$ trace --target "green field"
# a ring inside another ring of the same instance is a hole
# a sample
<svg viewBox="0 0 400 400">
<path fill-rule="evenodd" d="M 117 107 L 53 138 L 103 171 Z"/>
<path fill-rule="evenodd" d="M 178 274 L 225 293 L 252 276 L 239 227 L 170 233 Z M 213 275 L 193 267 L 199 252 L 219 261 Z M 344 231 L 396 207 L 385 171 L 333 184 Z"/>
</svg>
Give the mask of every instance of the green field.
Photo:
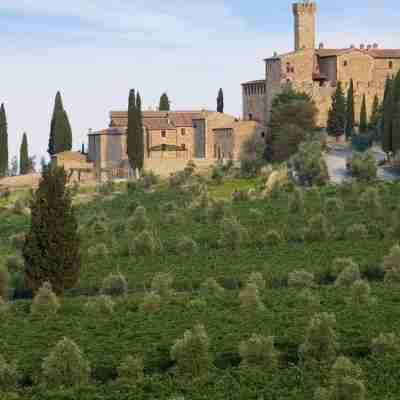
<svg viewBox="0 0 400 400">
<path fill-rule="evenodd" d="M 318 284 L 312 291 L 321 300 L 320 310 L 335 313 L 337 321 L 336 332 L 341 354 L 348 356 L 362 368 L 369 399 L 400 399 L 399 370 L 400 354 L 389 354 L 378 357 L 371 354 L 369 347 L 371 340 L 381 333 L 400 333 L 400 287 L 388 287 L 383 282 L 382 261 L 398 239 L 389 231 L 397 222 L 391 217 L 398 208 L 400 184 L 377 184 L 381 213 L 377 216 L 359 205 L 359 200 L 367 186 L 357 185 L 342 189 L 332 186 L 305 192 L 305 209 L 291 213 L 287 205 L 292 193 L 284 190 L 274 193 L 273 198 L 236 202 L 226 201 L 225 214 L 237 217 L 248 233 L 238 249 L 232 250 L 220 245 L 221 223 L 202 209 L 188 207 L 187 196 L 161 185 L 151 192 L 120 193 L 77 206 L 76 212 L 81 226 L 84 263 L 79 284 L 62 298 L 62 306 L 58 315 L 44 320 L 30 315 L 31 299 L 13 301 L 11 315 L 1 320 L 0 354 L 16 362 L 21 375 L 18 392 L 22 399 L 169 399 L 180 395 L 187 399 L 221 399 L 309 400 L 318 386 L 325 383 L 328 372 L 324 369 L 303 367 L 298 356 L 298 347 L 304 340 L 305 330 L 310 318 L 297 296 L 300 290 L 287 287 L 288 272 L 303 269 L 314 273 Z M 88 386 L 72 389 L 47 389 L 36 383 L 42 362 L 57 341 L 65 336 L 71 338 L 81 347 L 92 366 L 92 382 Z M 174 341 L 198 322 L 203 323 L 209 335 L 214 362 L 210 376 L 197 382 L 183 381 L 176 376 L 169 352 Z M 368 305 L 356 306 L 349 303 L 350 290 L 334 287 L 331 267 L 336 257 L 350 257 L 359 264 L 363 277 L 369 280 L 376 301 Z M 129 240 L 125 228 L 134 201 L 146 207 L 148 217 L 162 244 L 162 249 L 156 254 L 147 256 L 129 255 Z M 277 369 L 239 368 L 238 344 L 253 333 L 275 336 L 276 347 L 282 353 Z M 128 280 L 130 294 L 125 298 L 119 298 L 113 315 L 101 316 L 88 313 L 84 307 L 88 295 L 97 295 L 105 276 L 119 270 Z M 173 275 L 175 295 L 163 303 L 159 312 L 146 314 L 137 307 L 157 272 L 169 272 Z M 256 271 L 263 273 L 268 287 L 260 292 L 266 310 L 247 316 L 240 310 L 239 293 L 249 274 Z M 117 365 L 130 353 L 144 355 L 146 379 L 138 385 L 123 385 L 115 382 Z M 0 216 L 0 257 L 16 254 L 9 240 L 12 235 L 29 229 L 29 217 L 4 214 Z M 85 251 L 101 239 L 92 234 L 90 225 L 94 217 L 103 214 L 110 231 L 104 240 L 111 253 L 106 257 L 88 257 Z M 330 238 L 313 241 L 304 240 L 303 231 L 311 217 L 323 212 L 329 222 Z M 258 186 L 258 181 L 233 180 L 208 188 L 212 198 L 229 200 L 232 190 Z M 206 297 L 199 292 L 200 284 L 210 277 L 214 278 L 227 290 L 218 297 Z M 199 246 L 198 253 L 182 256 L 176 248 L 183 236 L 190 236 Z M 364 224 L 368 231 L 368 238 L 347 235 L 347 228 L 354 224 Z M 340 198 L 344 209 L 330 212 L 323 206 L 329 198 Z M 278 243 L 269 243 L 264 236 L 270 230 L 276 230 L 283 239 Z M 168 202 L 177 205 L 176 220 L 171 222 L 165 209 Z M 206 307 L 190 307 L 189 301 L 202 297 L 206 302 Z"/>
</svg>

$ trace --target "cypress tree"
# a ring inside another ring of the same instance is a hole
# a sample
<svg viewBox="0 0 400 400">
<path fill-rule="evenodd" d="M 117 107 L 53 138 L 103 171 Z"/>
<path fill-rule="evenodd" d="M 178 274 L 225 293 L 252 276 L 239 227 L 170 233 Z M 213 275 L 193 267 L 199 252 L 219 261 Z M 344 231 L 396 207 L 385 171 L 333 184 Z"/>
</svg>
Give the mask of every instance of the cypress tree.
<svg viewBox="0 0 400 400">
<path fill-rule="evenodd" d="M 20 149 L 20 174 L 23 175 L 29 173 L 30 163 L 28 152 L 28 144 L 27 137 L 26 133 L 24 133 Z"/>
<path fill-rule="evenodd" d="M 1 104 L 0 109 L 0 177 L 6 175 L 8 171 L 9 156 L 8 147 L 8 139 L 7 122 L 6 113 L 5 109 L 4 104 Z"/>
<path fill-rule="evenodd" d="M 375 130 L 377 129 L 379 120 L 381 116 L 380 114 L 381 114 L 379 99 L 377 95 L 375 95 L 372 108 L 371 117 L 369 123 L 369 129 L 371 130 Z"/>
<path fill-rule="evenodd" d="M 220 88 L 218 93 L 217 100 L 217 112 L 222 113 L 224 112 L 224 99 L 223 92 L 222 88 Z"/>
<path fill-rule="evenodd" d="M 327 128 L 328 133 L 335 136 L 339 136 L 344 133 L 345 129 L 346 117 L 346 102 L 344 94 L 341 86 L 341 82 L 338 82 L 336 90 L 332 98 L 332 105 L 328 115 Z"/>
<path fill-rule="evenodd" d="M 68 116 L 64 108 L 60 92 L 57 92 L 56 96 L 55 101 L 51 123 L 50 132 L 48 151 L 49 154 L 52 155 L 65 151 L 71 150 L 72 146 L 72 134 L 71 127 L 69 121 Z"/>
<path fill-rule="evenodd" d="M 363 96 L 360 114 L 360 118 L 359 133 L 366 133 L 368 129 L 368 121 L 366 105 L 366 98 L 365 93 Z"/>
<path fill-rule="evenodd" d="M 135 162 L 136 156 L 135 150 L 136 152 L 136 140 L 135 136 L 136 126 L 136 120 L 137 116 L 136 111 L 136 99 L 135 90 L 131 89 L 129 93 L 128 108 L 128 115 L 127 138 L 127 153 L 131 168 L 134 169 L 137 167 Z"/>
<path fill-rule="evenodd" d="M 393 153 L 399 152 L 400 148 L 400 101 L 398 101 L 395 106 L 394 109 L 392 125 L 392 149 Z"/>
<path fill-rule="evenodd" d="M 388 158 L 393 149 L 392 148 L 392 124 L 394 103 L 393 98 L 393 92 L 392 88 L 393 84 L 393 80 L 388 77 L 386 81 L 384 96 L 383 104 L 382 131 L 382 147 L 383 151 L 387 154 Z"/>
<path fill-rule="evenodd" d="M 351 79 L 347 95 L 346 108 L 346 119 L 345 130 L 346 138 L 348 139 L 352 136 L 354 129 L 355 122 L 354 91 L 354 86 L 353 79 Z"/>
<path fill-rule="evenodd" d="M 136 166 L 140 172 L 143 168 L 144 162 L 144 135 L 143 122 L 142 107 L 141 98 L 139 92 L 137 92 L 136 99 L 136 132 L 137 139 L 136 162 Z"/>
<path fill-rule="evenodd" d="M 78 233 L 78 224 L 74 212 L 69 191 L 66 186 L 67 178 L 64 168 L 48 166 L 44 168 L 39 186 L 30 203 L 31 213 L 31 220 L 30 229 L 27 235 L 23 249 L 23 255 L 25 262 L 25 280 L 27 284 L 33 291 L 37 291 L 45 281 L 50 282 L 55 292 L 60 295 L 67 289 L 72 288 L 78 280 L 81 266 L 80 247 L 80 241 Z"/>
<path fill-rule="evenodd" d="M 159 107 L 159 111 L 170 111 L 170 101 L 168 97 L 167 93 L 163 93 L 160 98 Z"/>
</svg>

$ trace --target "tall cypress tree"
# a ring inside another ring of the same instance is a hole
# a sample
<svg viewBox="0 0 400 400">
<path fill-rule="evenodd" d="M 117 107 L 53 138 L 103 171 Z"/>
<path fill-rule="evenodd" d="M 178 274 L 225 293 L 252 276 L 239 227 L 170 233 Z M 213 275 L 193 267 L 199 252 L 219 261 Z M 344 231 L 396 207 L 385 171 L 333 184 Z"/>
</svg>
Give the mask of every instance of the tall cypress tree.
<svg viewBox="0 0 400 400">
<path fill-rule="evenodd" d="M 380 120 L 381 114 L 380 105 L 378 95 L 376 94 L 373 101 L 372 110 L 370 119 L 369 124 L 369 129 L 372 130 L 376 130 L 378 126 L 379 118 Z"/>
<path fill-rule="evenodd" d="M 25 262 L 25 280 L 29 287 L 34 291 L 41 287 L 43 283 L 47 281 L 51 283 L 53 288 L 57 294 L 62 294 L 65 290 L 73 287 L 78 280 L 81 266 L 80 245 L 77 220 L 75 216 L 69 191 L 66 186 L 67 178 L 64 168 L 48 166 L 44 168 L 39 186 L 30 203 L 31 213 L 30 229 L 27 235 L 23 249 L 23 255 Z"/>
<path fill-rule="evenodd" d="M 160 98 L 159 107 L 159 111 L 170 111 L 170 101 L 168 97 L 167 93 L 163 93 Z"/>
<path fill-rule="evenodd" d="M 355 122 L 354 91 L 354 86 L 353 79 L 351 79 L 347 95 L 346 106 L 346 119 L 345 130 L 346 138 L 349 139 L 352 135 L 354 130 Z"/>
<path fill-rule="evenodd" d="M 327 128 L 328 133 L 332 135 L 339 136 L 344 133 L 345 129 L 346 117 L 346 102 L 344 94 L 342 90 L 341 82 L 338 82 L 336 90 L 332 98 L 332 105 L 328 115 Z"/>
<path fill-rule="evenodd" d="M 27 137 L 26 133 L 24 133 L 20 149 L 20 174 L 23 175 L 29 173 L 30 163 L 28 151 L 28 144 Z"/>
<path fill-rule="evenodd" d="M 137 167 L 135 162 L 136 156 L 135 150 L 136 152 L 136 142 L 135 138 L 136 124 L 136 120 L 137 116 L 136 111 L 136 99 L 135 90 L 131 89 L 129 93 L 128 108 L 128 114 L 127 137 L 127 153 L 131 168 L 134 169 Z"/>
<path fill-rule="evenodd" d="M 1 104 L 0 109 L 0 177 L 6 175 L 8 171 L 9 156 L 8 145 L 8 133 L 6 113 L 4 105 L 5 104 Z"/>
<path fill-rule="evenodd" d="M 363 96 L 360 114 L 360 120 L 359 129 L 359 133 L 366 133 L 368 129 L 368 119 L 366 105 L 366 98 L 365 93 Z"/>
<path fill-rule="evenodd" d="M 392 79 L 388 77 L 386 81 L 385 88 L 383 104 L 382 129 L 382 148 L 389 158 L 390 154 L 393 150 L 392 145 L 392 130 L 394 101 L 393 96 L 393 91 L 392 89 L 393 83 Z"/>
<path fill-rule="evenodd" d="M 392 124 L 392 149 L 393 153 L 399 152 L 400 148 L 400 101 L 398 101 L 394 107 L 393 117 Z"/>
<path fill-rule="evenodd" d="M 220 88 L 218 93 L 217 100 L 217 112 L 222 113 L 224 112 L 224 99 L 223 92 L 222 88 Z"/>
<path fill-rule="evenodd" d="M 72 132 L 67 113 L 64 108 L 60 92 L 57 92 L 56 96 L 55 101 L 51 123 L 48 150 L 48 154 L 53 155 L 65 151 L 71 150 L 72 146 Z"/>
<path fill-rule="evenodd" d="M 144 133 L 143 124 L 142 105 L 141 98 L 139 92 L 137 92 L 136 99 L 136 128 L 137 132 L 136 133 L 137 139 L 136 162 L 136 166 L 141 173 L 144 163 Z"/>
</svg>

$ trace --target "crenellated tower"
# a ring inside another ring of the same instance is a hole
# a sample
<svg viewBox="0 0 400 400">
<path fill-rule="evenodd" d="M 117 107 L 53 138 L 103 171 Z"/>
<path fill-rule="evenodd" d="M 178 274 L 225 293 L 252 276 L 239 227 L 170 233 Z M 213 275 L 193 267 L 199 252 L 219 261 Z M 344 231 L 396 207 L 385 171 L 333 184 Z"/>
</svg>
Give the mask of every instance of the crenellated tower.
<svg viewBox="0 0 400 400">
<path fill-rule="evenodd" d="M 315 49 L 315 30 L 316 22 L 315 22 L 317 7 L 316 3 L 308 0 L 301 1 L 303 2 L 293 4 L 293 8 L 295 27 L 295 50 L 297 51 L 303 49 Z"/>
</svg>

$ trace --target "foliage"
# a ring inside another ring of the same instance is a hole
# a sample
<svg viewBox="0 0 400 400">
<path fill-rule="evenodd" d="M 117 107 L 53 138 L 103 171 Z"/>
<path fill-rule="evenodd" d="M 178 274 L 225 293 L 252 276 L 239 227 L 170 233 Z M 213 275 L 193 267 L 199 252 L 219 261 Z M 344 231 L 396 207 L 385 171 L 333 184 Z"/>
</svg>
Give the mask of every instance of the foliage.
<svg viewBox="0 0 400 400">
<path fill-rule="evenodd" d="M 129 244 L 130 248 L 130 255 L 152 255 L 156 253 L 161 247 L 161 243 L 160 243 L 152 232 L 148 230 L 144 230 L 135 237 L 131 239 Z"/>
<path fill-rule="evenodd" d="M 224 97 L 222 88 L 220 88 L 218 93 L 217 100 L 217 112 L 222 113 L 224 112 Z"/>
<path fill-rule="evenodd" d="M 281 234 L 278 231 L 270 229 L 265 234 L 263 238 L 266 244 L 272 245 L 276 245 L 282 242 L 283 239 Z"/>
<path fill-rule="evenodd" d="M 3 300 L 7 300 L 9 294 L 10 276 L 8 271 L 4 266 L 0 265 L 0 296 Z"/>
<path fill-rule="evenodd" d="M 184 334 L 183 338 L 177 339 L 171 350 L 171 358 L 177 362 L 178 372 L 181 375 L 193 378 L 197 378 L 205 375 L 208 373 L 211 363 L 211 357 L 209 349 L 210 345 L 208 336 L 203 325 L 197 323 L 192 330 L 187 330 Z"/>
<path fill-rule="evenodd" d="M 238 249 L 244 240 L 246 233 L 245 228 L 241 225 L 237 219 L 231 218 L 224 218 L 221 223 L 221 240 L 222 244 L 232 250 Z"/>
<path fill-rule="evenodd" d="M 252 283 L 248 283 L 239 293 L 240 307 L 243 312 L 247 314 L 253 314 L 258 311 L 262 311 L 265 310 L 265 307 L 261 300 L 259 296 L 259 290 L 256 284 Z"/>
<path fill-rule="evenodd" d="M 224 172 L 221 166 L 215 165 L 217 166 L 213 166 L 211 173 L 211 178 L 213 182 L 217 184 L 221 184 L 223 180 L 224 176 Z"/>
<path fill-rule="evenodd" d="M 5 176 L 8 171 L 9 156 L 8 143 L 8 138 L 7 121 L 5 107 L 3 102 L 0 107 L 0 177 Z"/>
<path fill-rule="evenodd" d="M 168 273 L 157 273 L 153 278 L 151 284 L 151 288 L 153 292 L 161 296 L 162 297 L 169 297 L 173 292 L 173 282 L 174 280 L 172 274 Z"/>
<path fill-rule="evenodd" d="M 368 152 L 360 153 L 354 152 L 352 156 L 349 160 L 349 169 L 352 176 L 357 179 L 361 181 L 371 182 L 377 178 L 377 169 L 376 160 L 374 154 L 370 151 L 366 151 Z"/>
<path fill-rule="evenodd" d="M 334 215 L 339 212 L 343 210 L 344 206 L 343 207 L 343 203 L 339 198 L 335 197 L 332 197 L 325 200 L 324 205 L 324 210 L 327 215 Z"/>
<path fill-rule="evenodd" d="M 222 294 L 224 292 L 224 288 L 213 278 L 208 278 L 200 285 L 200 290 L 203 295 L 210 295 L 210 296 Z"/>
<path fill-rule="evenodd" d="M 142 206 L 137 206 L 132 216 L 128 218 L 127 225 L 127 229 L 132 232 L 138 232 L 142 231 L 150 226 L 150 221 L 148 217 L 147 218 L 146 208 Z"/>
<path fill-rule="evenodd" d="M 384 276 L 385 283 L 392 284 L 396 284 L 400 283 L 400 245 L 396 245 L 391 248 L 389 255 L 384 257 L 384 261 L 383 266 L 384 264 L 385 278 Z"/>
<path fill-rule="evenodd" d="M 159 105 L 159 111 L 170 111 L 170 101 L 168 96 L 167 93 L 163 93 L 160 98 Z"/>
<path fill-rule="evenodd" d="M 298 288 L 309 288 L 313 286 L 314 286 L 314 274 L 311 273 L 304 270 L 299 270 L 289 273 L 288 278 L 288 285 L 289 287 Z"/>
<path fill-rule="evenodd" d="M 240 161 L 241 175 L 245 177 L 251 177 L 256 176 L 261 168 L 265 162 L 263 158 L 264 149 L 265 145 L 264 141 L 258 134 L 254 134 L 242 143 L 240 151 Z"/>
<path fill-rule="evenodd" d="M 143 125 L 142 121 L 141 100 L 139 92 L 135 95 L 135 90 L 131 89 L 129 95 L 128 116 L 127 139 L 127 152 L 129 161 L 132 169 L 142 171 L 144 160 Z"/>
<path fill-rule="evenodd" d="M 304 343 L 299 347 L 299 356 L 306 362 L 331 362 L 336 356 L 337 345 L 336 338 L 336 334 L 334 329 L 336 325 L 336 319 L 334 314 L 324 312 L 315 315 L 311 320 L 306 330 Z"/>
<path fill-rule="evenodd" d="M 99 315 L 112 315 L 114 311 L 115 302 L 110 298 L 110 296 L 105 295 L 101 295 L 90 299 L 89 300 L 85 305 L 85 308 L 90 312 Z"/>
<path fill-rule="evenodd" d="M 291 194 L 289 198 L 289 211 L 295 213 L 300 212 L 303 210 L 304 206 L 304 199 L 303 192 L 300 188 L 295 188 L 295 189 Z"/>
<path fill-rule="evenodd" d="M 152 292 L 145 294 L 145 295 L 142 302 L 139 307 L 141 311 L 145 313 L 149 313 L 158 312 L 160 309 L 162 300 L 160 295 L 154 292 Z"/>
<path fill-rule="evenodd" d="M 372 108 L 371 117 L 369 123 L 369 129 L 372 130 L 377 131 L 378 129 L 379 122 L 382 116 L 381 113 L 381 109 L 378 95 L 376 94 L 374 97 Z"/>
<path fill-rule="evenodd" d="M 351 289 L 351 295 L 352 303 L 360 305 L 367 304 L 371 301 L 370 294 L 371 290 L 370 286 L 368 282 L 364 280 L 358 279 L 352 284 Z"/>
<path fill-rule="evenodd" d="M 4 297 L 0 297 L 0 318 L 4 319 L 9 312 L 10 311 L 10 307 L 9 303 L 6 302 L 3 298 Z"/>
<path fill-rule="evenodd" d="M 64 151 L 70 151 L 72 147 L 72 132 L 68 117 L 63 105 L 61 96 L 60 92 L 57 92 L 51 121 L 50 133 L 48 147 L 48 152 L 50 156 L 51 156 Z"/>
<path fill-rule="evenodd" d="M 88 256 L 93 259 L 97 259 L 99 258 L 106 257 L 109 255 L 109 251 L 107 245 L 104 243 L 99 243 L 92 245 L 88 250 Z"/>
<path fill-rule="evenodd" d="M 47 358 L 43 361 L 42 368 L 44 382 L 49 386 L 67 387 L 85 384 L 89 381 L 91 370 L 89 363 L 85 358 L 83 353 L 75 342 L 65 337 L 57 343 Z"/>
<path fill-rule="evenodd" d="M 360 271 L 358 265 L 353 262 L 352 262 L 342 270 L 339 274 L 335 282 L 335 285 L 341 287 L 349 287 L 352 285 L 361 278 Z"/>
<path fill-rule="evenodd" d="M 143 358 L 136 356 L 128 355 L 118 368 L 117 370 L 118 376 L 118 380 L 121 382 L 131 384 L 135 384 L 142 381 L 144 378 L 144 365 Z"/>
<path fill-rule="evenodd" d="M 377 338 L 373 338 L 370 346 L 372 353 L 379 355 L 397 353 L 400 349 L 400 340 L 398 336 L 393 333 L 384 334 L 386 333 L 381 333 Z"/>
<path fill-rule="evenodd" d="M 30 162 L 29 164 L 28 144 L 27 137 L 26 133 L 24 133 L 20 149 L 20 163 L 19 161 L 20 173 L 22 175 L 26 174 L 29 172 Z"/>
<path fill-rule="evenodd" d="M 346 120 L 346 101 L 345 96 L 343 92 L 341 82 L 338 82 L 336 86 L 336 90 L 332 98 L 332 105 L 329 111 L 327 125 L 327 132 L 332 135 L 339 136 L 343 134 L 345 130 Z"/>
<path fill-rule="evenodd" d="M 239 345 L 239 354 L 242 359 L 241 365 L 250 367 L 254 366 L 266 368 L 273 367 L 277 365 L 278 357 L 279 353 L 275 350 L 274 343 L 274 337 L 265 337 L 261 335 L 253 334 L 248 340 L 242 341 Z"/>
<path fill-rule="evenodd" d="M 368 231 L 367 227 L 363 224 L 354 224 L 349 226 L 346 230 L 346 236 L 348 239 L 355 238 L 367 239 L 368 235 Z"/>
<path fill-rule="evenodd" d="M 56 314 L 60 308 L 60 303 L 55 293 L 53 292 L 51 284 L 48 282 L 44 282 L 37 292 L 34 298 L 32 303 L 31 310 L 32 315 L 38 316 L 42 318 L 46 318 Z"/>
<path fill-rule="evenodd" d="M 326 240 L 329 236 L 329 232 L 327 220 L 323 214 L 318 214 L 312 217 L 311 217 L 309 221 L 305 230 L 305 236 L 306 240 L 311 241 L 315 241 Z"/>
<path fill-rule="evenodd" d="M 102 295 L 117 296 L 123 296 L 127 295 L 128 291 L 128 284 L 126 279 L 122 273 L 118 272 L 116 273 L 112 273 L 107 276 L 103 281 L 101 291 Z"/>
<path fill-rule="evenodd" d="M 354 94 L 354 83 L 352 78 L 350 81 L 349 88 L 347 93 L 346 106 L 346 119 L 345 130 L 346 138 L 349 139 L 353 134 L 355 123 L 355 115 Z"/>
<path fill-rule="evenodd" d="M 2 355 L 0 355 L 0 390 L 3 391 L 15 388 L 17 384 L 17 380 L 18 376 L 15 364 L 8 363 Z"/>
<path fill-rule="evenodd" d="M 80 246 L 80 239 L 78 233 L 78 225 L 69 192 L 66 187 L 66 175 L 63 168 L 49 167 L 43 171 L 42 178 L 38 189 L 35 193 L 30 205 L 31 211 L 31 220 L 30 229 L 27 235 L 23 250 L 23 254 L 25 261 L 25 278 L 30 288 L 35 291 L 46 281 L 50 282 L 56 293 L 60 294 L 75 285 L 78 280 L 81 267 Z"/>
<path fill-rule="evenodd" d="M 319 297 L 311 290 L 311 289 L 307 288 L 300 291 L 297 296 L 297 301 L 300 303 L 304 310 L 306 315 L 308 316 L 312 316 L 318 312 L 320 310 L 321 304 Z"/>
<path fill-rule="evenodd" d="M 183 255 L 189 255 L 194 254 L 198 252 L 198 246 L 196 242 L 191 238 L 187 236 L 183 236 L 177 243 L 176 247 L 178 254 Z"/>
<path fill-rule="evenodd" d="M 365 93 L 364 93 L 362 101 L 360 116 L 360 121 L 359 130 L 360 134 L 363 134 L 367 132 L 368 130 L 368 119 L 366 105 L 366 98 Z"/>
<path fill-rule="evenodd" d="M 259 289 L 257 290 L 262 290 L 266 288 L 266 282 L 264 276 L 259 272 L 253 272 L 248 276 L 246 284 L 254 285 Z"/>
</svg>

